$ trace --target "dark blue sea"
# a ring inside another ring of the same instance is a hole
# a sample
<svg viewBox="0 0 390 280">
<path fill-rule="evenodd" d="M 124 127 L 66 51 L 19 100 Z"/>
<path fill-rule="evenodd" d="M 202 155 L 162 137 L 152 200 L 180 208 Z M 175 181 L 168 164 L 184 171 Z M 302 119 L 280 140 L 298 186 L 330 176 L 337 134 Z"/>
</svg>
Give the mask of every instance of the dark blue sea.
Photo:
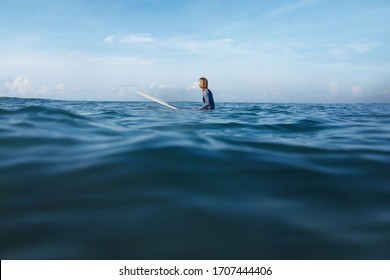
<svg viewBox="0 0 390 280">
<path fill-rule="evenodd" d="M 266 103 L 217 103 L 216 111 L 192 111 L 201 103 L 171 102 L 181 110 L 172 110 L 153 102 L 114 102 L 60 101 L 35 99 L 0 98 L 0 259 L 390 259 L 390 104 L 288 104 Z"/>
</svg>

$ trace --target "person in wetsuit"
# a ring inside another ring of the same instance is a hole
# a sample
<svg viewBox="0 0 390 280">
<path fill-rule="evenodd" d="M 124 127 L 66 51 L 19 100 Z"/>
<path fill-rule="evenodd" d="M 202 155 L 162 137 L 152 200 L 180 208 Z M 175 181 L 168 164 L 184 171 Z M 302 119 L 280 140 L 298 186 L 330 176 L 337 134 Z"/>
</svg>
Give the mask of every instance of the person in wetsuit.
<svg viewBox="0 0 390 280">
<path fill-rule="evenodd" d="M 200 79 L 199 77 L 199 86 L 202 90 L 203 96 L 203 104 L 202 106 L 197 109 L 199 110 L 213 110 L 215 109 L 215 105 L 212 92 L 208 88 L 208 81 L 205 77 L 201 77 Z"/>
</svg>

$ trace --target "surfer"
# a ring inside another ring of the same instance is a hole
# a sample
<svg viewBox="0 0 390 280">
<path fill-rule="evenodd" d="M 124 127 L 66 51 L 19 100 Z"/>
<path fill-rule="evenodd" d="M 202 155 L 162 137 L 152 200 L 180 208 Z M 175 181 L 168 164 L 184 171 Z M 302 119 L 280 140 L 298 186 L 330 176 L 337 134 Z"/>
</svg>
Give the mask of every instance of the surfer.
<svg viewBox="0 0 390 280">
<path fill-rule="evenodd" d="M 202 90 L 203 96 L 203 105 L 200 107 L 196 109 L 200 110 L 214 110 L 215 108 L 215 106 L 212 92 L 208 88 L 208 81 L 205 77 L 201 77 L 198 81 L 199 82 L 199 86 Z"/>
</svg>

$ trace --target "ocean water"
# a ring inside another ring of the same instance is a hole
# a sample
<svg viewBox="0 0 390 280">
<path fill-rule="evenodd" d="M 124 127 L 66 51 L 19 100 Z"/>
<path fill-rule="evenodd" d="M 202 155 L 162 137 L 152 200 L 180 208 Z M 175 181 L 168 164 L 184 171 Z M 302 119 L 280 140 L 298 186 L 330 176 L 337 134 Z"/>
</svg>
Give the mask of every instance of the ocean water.
<svg viewBox="0 0 390 280">
<path fill-rule="evenodd" d="M 98 102 L 0 98 L 0 259 L 390 259 L 390 104 L 308 104 L 218 103 L 216 111 L 192 111 L 199 103 L 179 102 L 171 104 L 184 109 L 171 110 L 153 102 Z"/>
</svg>

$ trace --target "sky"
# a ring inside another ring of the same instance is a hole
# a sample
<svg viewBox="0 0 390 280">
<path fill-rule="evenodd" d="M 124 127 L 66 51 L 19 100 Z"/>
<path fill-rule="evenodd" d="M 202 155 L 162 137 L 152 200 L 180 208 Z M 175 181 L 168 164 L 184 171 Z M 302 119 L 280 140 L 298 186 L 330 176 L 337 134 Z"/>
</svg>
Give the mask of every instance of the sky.
<svg viewBox="0 0 390 280">
<path fill-rule="evenodd" d="M 168 101 L 199 101 L 202 96 L 197 84 L 198 77 L 207 76 L 215 101 L 250 102 L 304 102 L 321 103 L 354 102 L 390 102 L 390 0 L 294 0 L 290 1 L 266 0 L 97 0 L 0 0 L 0 96 L 73 100 L 144 100 L 132 90 L 135 88 Z"/>
</svg>

